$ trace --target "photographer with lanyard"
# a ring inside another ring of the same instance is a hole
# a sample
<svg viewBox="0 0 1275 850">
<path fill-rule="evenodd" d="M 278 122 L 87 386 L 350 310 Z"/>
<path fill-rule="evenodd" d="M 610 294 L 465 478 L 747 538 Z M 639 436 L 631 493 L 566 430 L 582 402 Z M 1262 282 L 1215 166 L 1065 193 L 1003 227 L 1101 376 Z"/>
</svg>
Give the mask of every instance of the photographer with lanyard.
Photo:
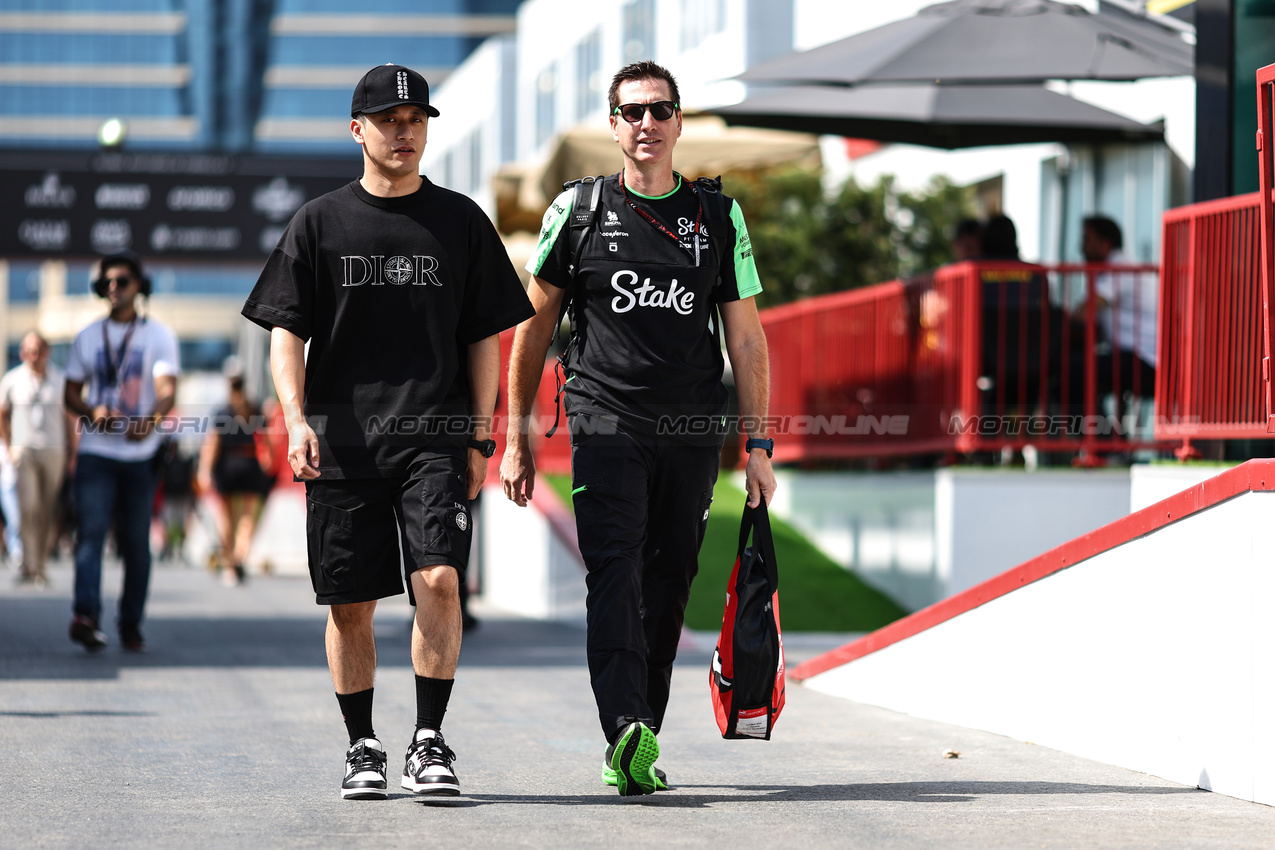
<svg viewBox="0 0 1275 850">
<path fill-rule="evenodd" d="M 72 343 L 66 372 L 65 399 L 67 409 L 80 418 L 80 437 L 74 471 L 74 493 L 77 510 L 74 601 L 70 637 L 91 653 L 106 647 L 107 639 L 100 627 L 102 554 L 106 536 L 113 524 L 117 546 L 125 569 L 117 625 L 123 648 L 142 653 L 147 647 L 140 628 L 149 586 L 151 559 L 149 533 L 157 476 L 154 460 L 161 438 L 155 427 L 174 406 L 180 365 L 178 343 L 173 331 L 137 311 L 137 299 L 149 297 L 152 288 L 139 259 L 129 252 L 103 258 L 94 277 L 93 291 L 110 305 L 110 314 L 84 328 Z"/>
</svg>

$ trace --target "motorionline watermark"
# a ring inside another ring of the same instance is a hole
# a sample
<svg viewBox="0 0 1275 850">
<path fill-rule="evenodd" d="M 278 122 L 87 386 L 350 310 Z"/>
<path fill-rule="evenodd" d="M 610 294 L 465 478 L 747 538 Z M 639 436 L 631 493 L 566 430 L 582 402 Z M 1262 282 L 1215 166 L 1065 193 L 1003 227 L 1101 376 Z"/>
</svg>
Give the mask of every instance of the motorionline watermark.
<svg viewBox="0 0 1275 850">
<path fill-rule="evenodd" d="M 783 436 L 869 436 L 907 436 L 910 418 L 907 414 L 885 415 L 854 415 L 788 414 L 761 417 L 751 416 L 730 417 L 693 415 L 662 416 L 656 422 L 656 434 L 671 436 L 686 436 L 716 434 Z"/>
<path fill-rule="evenodd" d="M 1107 414 L 1021 414 L 997 415 L 989 414 L 955 415 L 948 421 L 948 435 L 955 436 L 1021 437 L 1036 438 L 1119 437 L 1136 436 L 1152 424 L 1158 429 L 1198 424 L 1199 417 L 1172 418 L 1158 415 L 1153 421 L 1131 413 L 1123 416 Z"/>
<path fill-rule="evenodd" d="M 909 415 L 851 415 L 795 414 L 760 417 L 726 417 L 719 414 L 680 414 L 660 416 L 653 425 L 657 436 L 755 435 L 907 436 L 911 420 Z M 410 436 L 431 437 L 466 436 L 475 432 L 478 422 L 487 425 L 486 431 L 494 435 L 508 434 L 516 429 L 512 419 L 506 416 L 496 416 L 489 419 L 469 416 L 446 415 L 432 416 L 371 416 L 364 425 L 368 436 Z M 575 415 L 563 417 L 552 414 L 534 414 L 522 418 L 521 427 L 526 433 L 547 433 L 556 425 L 563 430 L 575 433 L 609 435 L 621 430 L 620 418 L 609 415 Z"/>
<path fill-rule="evenodd" d="M 681 414 L 660 416 L 654 424 L 655 435 L 676 437 L 724 435 L 883 437 L 907 437 L 912 419 L 908 414 L 789 414 L 760 417 L 725 417 L 719 414 Z M 506 435 L 514 429 L 513 419 L 499 415 L 492 417 L 456 414 L 401 414 L 393 415 L 370 415 L 361 428 L 367 437 L 469 437 L 481 429 L 495 436 Z M 262 414 L 242 415 L 174 413 L 153 424 L 153 431 L 172 437 L 197 436 L 288 435 L 282 420 Z M 587 435 L 612 435 L 621 429 L 620 419 L 611 415 L 575 415 L 535 414 L 524 417 L 522 425 L 526 433 L 547 433 L 557 424 L 562 430 Z M 122 436 L 153 420 L 141 415 L 117 415 L 99 423 L 79 418 L 78 432 Z M 328 432 L 329 414 L 308 414 L 305 421 L 318 435 Z"/>
<path fill-rule="evenodd" d="M 264 434 L 269 435 L 286 435 L 287 429 L 282 423 L 264 415 L 240 416 L 179 414 L 162 417 L 154 423 L 152 431 L 170 437 L 218 435 L 227 436 Z M 120 436 L 133 433 L 151 423 L 153 416 L 134 416 L 116 415 L 97 422 L 81 417 L 76 424 L 78 434 L 98 434 Z M 325 433 L 328 416 L 311 416 L 306 419 L 315 433 Z"/>
</svg>

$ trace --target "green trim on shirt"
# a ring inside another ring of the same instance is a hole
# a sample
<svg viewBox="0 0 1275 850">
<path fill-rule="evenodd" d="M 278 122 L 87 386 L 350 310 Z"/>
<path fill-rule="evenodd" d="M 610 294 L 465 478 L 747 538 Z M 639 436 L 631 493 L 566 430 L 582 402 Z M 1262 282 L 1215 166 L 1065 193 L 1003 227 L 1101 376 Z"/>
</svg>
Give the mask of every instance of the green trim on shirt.
<svg viewBox="0 0 1275 850">
<path fill-rule="evenodd" d="M 676 180 L 675 187 L 670 191 L 664 194 L 656 196 L 645 195 L 637 191 L 626 185 L 624 190 L 630 193 L 646 200 L 661 200 L 669 197 L 676 193 L 680 188 L 682 184 L 682 178 L 679 173 L 674 172 Z"/>
<path fill-rule="evenodd" d="M 538 275 L 570 215 L 574 197 L 574 189 L 568 189 L 559 194 L 550 205 L 544 215 L 538 241 L 532 254 L 525 266 L 525 270 L 533 275 Z"/>
<path fill-rule="evenodd" d="M 736 231 L 734 262 L 738 294 L 741 299 L 758 295 L 763 289 L 756 268 L 749 234 L 739 204 L 732 199 L 729 215 Z"/>
</svg>

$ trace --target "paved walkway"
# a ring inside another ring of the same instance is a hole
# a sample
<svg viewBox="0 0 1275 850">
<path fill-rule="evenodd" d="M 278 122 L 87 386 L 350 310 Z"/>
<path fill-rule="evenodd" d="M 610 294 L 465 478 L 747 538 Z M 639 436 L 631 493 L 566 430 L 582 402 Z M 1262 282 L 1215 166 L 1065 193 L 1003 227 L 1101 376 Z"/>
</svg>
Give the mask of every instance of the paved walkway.
<svg viewBox="0 0 1275 850">
<path fill-rule="evenodd" d="M 261 578 L 242 588 L 224 588 L 200 569 L 157 568 L 146 630 L 152 652 L 129 656 L 114 646 L 91 658 L 68 641 L 70 570 L 55 567 L 51 590 L 14 590 L 11 570 L 0 573 L 0 847 L 95 848 L 354 847 L 710 847 L 885 848 L 1270 847 L 1275 840 L 1275 810 L 980 732 L 925 721 L 790 686 L 788 706 L 771 743 L 720 740 L 706 699 L 710 636 L 692 636 L 677 671 L 661 759 L 675 790 L 648 797 L 623 799 L 599 782 L 602 746 L 584 664 L 582 631 L 575 627 L 508 618 L 482 609 L 483 625 L 467 637 L 445 732 L 456 752 L 464 797 L 428 803 L 401 793 L 386 801 L 341 801 L 338 795 L 345 739 L 323 655 L 323 618 L 302 578 Z M 383 603 L 378 631 L 382 670 L 376 693 L 376 725 L 396 768 L 414 719 L 406 602 Z M 792 636 L 788 652 L 793 663 L 836 642 Z M 118 589 L 119 570 L 107 569 L 105 588 Z"/>
</svg>

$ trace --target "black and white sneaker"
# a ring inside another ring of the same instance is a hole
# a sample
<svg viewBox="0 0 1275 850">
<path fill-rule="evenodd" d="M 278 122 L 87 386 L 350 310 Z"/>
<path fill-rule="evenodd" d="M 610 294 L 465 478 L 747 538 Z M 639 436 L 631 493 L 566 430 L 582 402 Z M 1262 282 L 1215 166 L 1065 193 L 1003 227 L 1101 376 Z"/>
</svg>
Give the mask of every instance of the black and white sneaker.
<svg viewBox="0 0 1275 850">
<path fill-rule="evenodd" d="M 384 799 L 387 795 L 387 756 L 379 740 L 369 737 L 360 739 L 350 746 L 346 759 L 346 774 L 341 787 L 341 795 L 343 799 Z"/>
<path fill-rule="evenodd" d="M 433 730 L 421 729 L 416 732 L 412 743 L 407 750 L 405 766 L 401 787 L 416 794 L 442 796 L 459 796 L 459 783 L 451 765 L 456 758 L 455 753 L 446 745 L 442 734 Z"/>
</svg>

